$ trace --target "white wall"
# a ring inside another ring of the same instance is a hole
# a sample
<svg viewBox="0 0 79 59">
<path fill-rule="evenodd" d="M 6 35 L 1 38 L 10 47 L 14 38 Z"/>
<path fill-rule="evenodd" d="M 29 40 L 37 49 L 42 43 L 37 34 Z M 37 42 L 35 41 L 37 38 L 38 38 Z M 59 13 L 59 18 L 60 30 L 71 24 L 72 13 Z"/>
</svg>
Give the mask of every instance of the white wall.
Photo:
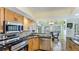
<svg viewBox="0 0 79 59">
<path fill-rule="evenodd" d="M 67 33 L 67 37 L 73 37 L 75 33 L 74 30 L 75 32 L 75 27 L 74 26 L 75 24 L 79 24 L 79 18 L 75 17 L 71 17 L 73 18 L 67 19 L 67 23 L 73 23 L 73 28 L 71 29 L 67 28 L 67 32 L 65 33 Z"/>
</svg>

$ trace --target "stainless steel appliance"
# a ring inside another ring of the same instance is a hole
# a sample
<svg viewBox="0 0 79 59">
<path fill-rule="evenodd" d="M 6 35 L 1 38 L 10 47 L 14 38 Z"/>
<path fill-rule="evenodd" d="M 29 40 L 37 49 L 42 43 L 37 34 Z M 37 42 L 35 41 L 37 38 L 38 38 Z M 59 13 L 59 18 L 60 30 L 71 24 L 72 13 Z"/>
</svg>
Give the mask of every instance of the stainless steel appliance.
<svg viewBox="0 0 79 59">
<path fill-rule="evenodd" d="M 9 33 L 18 32 L 22 32 L 23 30 L 23 24 L 16 22 L 12 22 L 4 21 L 3 24 L 3 32 L 5 33 Z"/>
<path fill-rule="evenodd" d="M 11 47 L 11 51 L 16 51 L 22 48 L 27 45 L 27 40 L 25 41 L 23 41 Z"/>
<path fill-rule="evenodd" d="M 4 41 L 6 37 L 5 38 L 5 34 L 0 34 L 0 43 L 1 45 L 5 45 L 5 42 Z"/>
<path fill-rule="evenodd" d="M 19 34 L 20 33 L 12 33 L 10 34 L 8 33 L 5 35 L 7 40 L 5 40 L 5 44 L 10 43 L 16 41 L 20 39 Z"/>
</svg>

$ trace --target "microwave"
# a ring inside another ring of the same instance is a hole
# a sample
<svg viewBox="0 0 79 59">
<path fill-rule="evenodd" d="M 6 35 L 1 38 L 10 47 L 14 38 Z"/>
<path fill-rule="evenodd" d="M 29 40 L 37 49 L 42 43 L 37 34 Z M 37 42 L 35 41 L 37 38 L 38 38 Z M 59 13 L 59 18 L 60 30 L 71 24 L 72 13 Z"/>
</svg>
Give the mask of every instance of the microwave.
<svg viewBox="0 0 79 59">
<path fill-rule="evenodd" d="M 23 25 L 21 23 L 15 22 L 6 22 L 4 21 L 3 25 L 3 29 L 4 33 L 8 33 L 17 32 L 22 32 L 23 30 Z"/>
</svg>

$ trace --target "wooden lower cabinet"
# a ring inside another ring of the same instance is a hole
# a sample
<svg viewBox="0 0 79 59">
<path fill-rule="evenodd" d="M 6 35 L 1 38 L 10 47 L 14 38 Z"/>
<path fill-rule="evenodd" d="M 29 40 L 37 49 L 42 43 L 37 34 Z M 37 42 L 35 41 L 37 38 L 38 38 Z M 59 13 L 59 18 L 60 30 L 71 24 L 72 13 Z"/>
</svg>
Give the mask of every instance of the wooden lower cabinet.
<svg viewBox="0 0 79 59">
<path fill-rule="evenodd" d="M 42 39 L 38 36 L 34 36 L 30 38 L 29 37 L 28 49 L 28 51 L 50 51 L 51 49 L 51 43 L 50 39 L 44 40 Z"/>
<path fill-rule="evenodd" d="M 66 47 L 67 51 L 79 51 L 79 45 L 78 45 L 71 40 L 69 39 L 67 39 L 67 43 Z"/>
<path fill-rule="evenodd" d="M 28 49 L 30 51 L 31 51 L 35 50 L 40 49 L 40 38 L 39 40 L 38 36 L 34 36 L 34 37 L 29 38 Z"/>
<path fill-rule="evenodd" d="M 42 39 L 40 42 L 40 49 L 46 50 L 50 51 L 51 49 L 51 40 L 49 39 Z"/>
</svg>

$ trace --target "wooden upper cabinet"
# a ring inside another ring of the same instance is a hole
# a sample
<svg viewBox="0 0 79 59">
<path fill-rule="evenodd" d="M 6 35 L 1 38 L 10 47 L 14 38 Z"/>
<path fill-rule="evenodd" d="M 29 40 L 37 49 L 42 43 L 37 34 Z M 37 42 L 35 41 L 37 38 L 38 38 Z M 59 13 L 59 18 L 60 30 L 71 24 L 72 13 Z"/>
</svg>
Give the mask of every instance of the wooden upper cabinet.
<svg viewBox="0 0 79 59">
<path fill-rule="evenodd" d="M 0 9 L 0 33 L 1 31 L 1 7 Z"/>
<path fill-rule="evenodd" d="M 5 9 L 5 20 L 8 21 L 14 21 L 14 12 L 11 11 L 7 9 Z"/>
<path fill-rule="evenodd" d="M 1 6 L 0 11 L 0 32 L 3 32 L 3 23 L 4 19 L 6 21 L 14 21 L 24 24 L 24 16 L 21 15 L 8 9 L 6 8 L 2 8 Z"/>
<path fill-rule="evenodd" d="M 22 23 L 23 25 L 24 23 L 24 17 L 20 15 L 19 16 L 18 22 Z"/>
<path fill-rule="evenodd" d="M 24 19 L 23 21 L 24 17 L 23 16 L 16 13 L 15 12 L 14 17 L 15 21 L 19 21 L 18 22 L 23 24 L 23 23 Z"/>
<path fill-rule="evenodd" d="M 5 20 L 8 21 L 16 21 L 23 24 L 23 18 L 25 18 L 21 15 L 15 12 L 11 11 L 7 9 L 5 9 Z"/>
<path fill-rule="evenodd" d="M 0 32 L 3 32 L 3 27 L 4 15 L 4 8 L 1 7 L 0 10 Z"/>
</svg>

